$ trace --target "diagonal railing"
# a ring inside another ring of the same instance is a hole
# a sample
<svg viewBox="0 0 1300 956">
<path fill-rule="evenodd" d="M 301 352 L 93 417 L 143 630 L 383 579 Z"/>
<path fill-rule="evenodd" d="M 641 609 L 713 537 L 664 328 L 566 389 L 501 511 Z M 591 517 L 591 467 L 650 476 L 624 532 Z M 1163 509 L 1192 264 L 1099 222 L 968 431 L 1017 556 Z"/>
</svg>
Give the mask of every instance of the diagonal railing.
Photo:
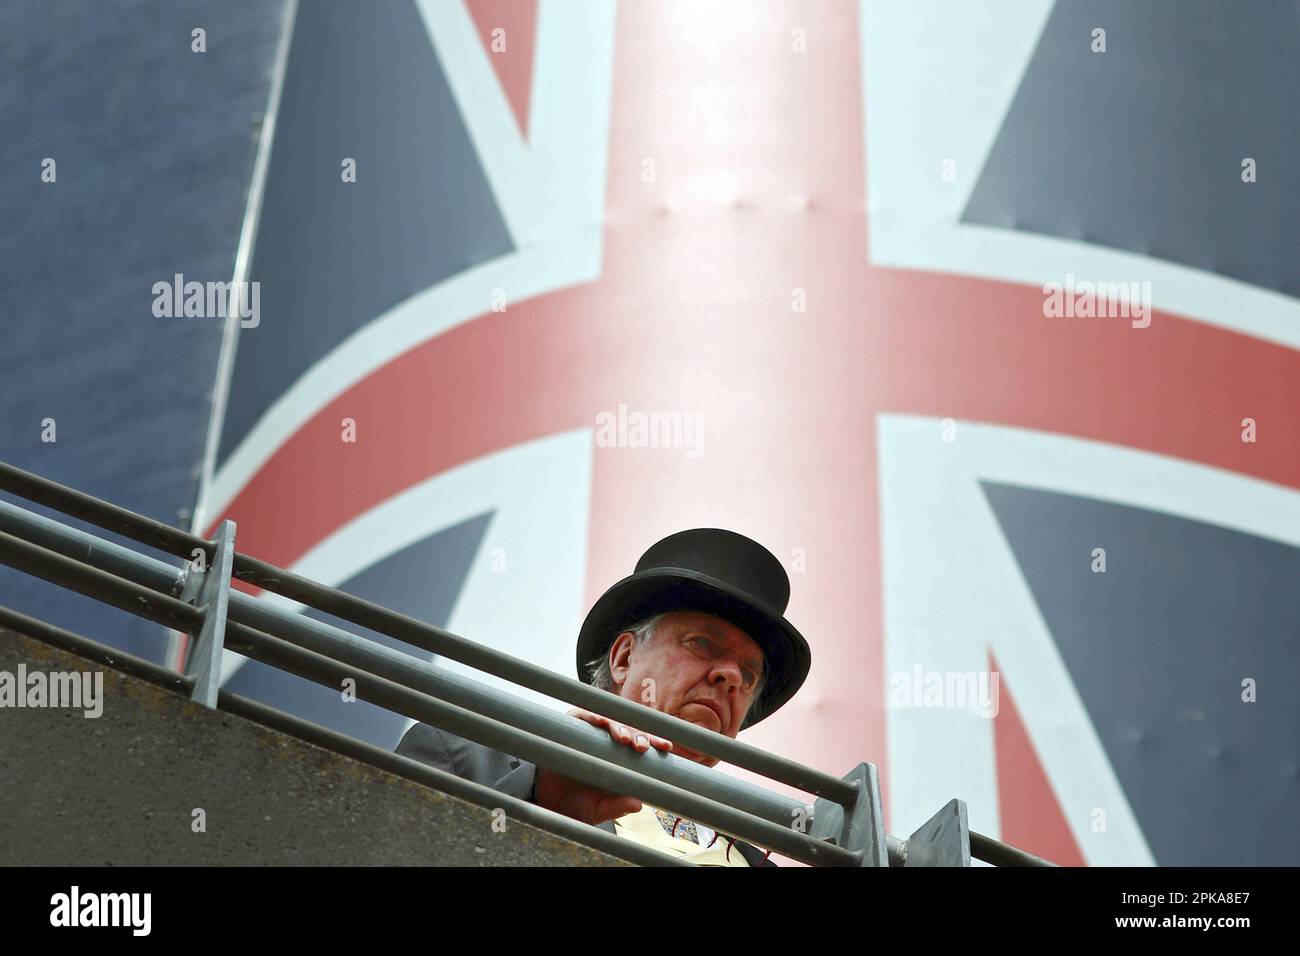
<svg viewBox="0 0 1300 956">
<path fill-rule="evenodd" d="M 972 857 L 997 865 L 1051 865 L 1044 860 L 968 829 L 964 801 L 951 801 L 905 841 L 885 835 L 876 767 L 864 762 L 840 779 L 558 674 L 235 551 L 235 522 L 224 521 L 209 541 L 1 462 L 0 489 L 184 560 L 179 568 L 0 499 L 0 562 L 192 636 L 183 682 L 191 697 L 204 705 L 258 707 L 219 690 L 221 654 L 227 649 L 336 689 L 346 677 L 355 680 L 357 697 L 611 792 L 624 793 L 807 864 L 837 866 L 968 865 Z M 588 723 L 231 588 L 233 578 L 538 692 L 642 728 L 815 797 L 810 805 L 668 753 L 637 753 Z M 673 862 L 665 854 L 608 843 L 606 832 L 534 806 L 527 812 L 535 825 L 639 862 Z M 335 748 L 369 747 L 333 734 Z"/>
</svg>

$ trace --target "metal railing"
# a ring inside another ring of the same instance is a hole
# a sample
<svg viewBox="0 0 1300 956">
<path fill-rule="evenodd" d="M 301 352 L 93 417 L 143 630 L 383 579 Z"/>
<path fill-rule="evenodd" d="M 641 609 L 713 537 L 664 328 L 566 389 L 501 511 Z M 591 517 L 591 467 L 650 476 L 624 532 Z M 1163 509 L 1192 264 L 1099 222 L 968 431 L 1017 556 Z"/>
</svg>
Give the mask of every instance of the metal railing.
<svg viewBox="0 0 1300 956">
<path fill-rule="evenodd" d="M 337 690 L 347 677 L 355 681 L 357 697 L 608 791 L 628 795 L 807 864 L 838 866 L 970 865 L 971 857 L 998 865 L 1051 866 L 1039 858 L 968 829 L 965 802 L 953 799 L 905 841 L 886 835 L 876 767 L 864 762 L 840 779 L 558 674 L 235 551 L 235 524 L 227 519 L 209 541 L 0 462 L 0 489 L 184 560 L 179 568 L 0 499 L 0 563 L 193 636 L 179 685 L 198 703 L 244 713 L 406 774 L 482 805 L 501 806 L 504 795 L 219 690 L 221 655 L 227 649 Z M 527 688 L 627 723 L 814 796 L 810 805 L 671 754 L 634 751 L 588 723 L 230 587 L 233 578 Z M 511 801 L 513 813 L 539 827 L 639 863 L 677 863 L 663 854 L 523 801 Z M 1 608 L 0 622 L 103 657 L 110 649 Z M 141 673 L 156 665 L 133 661 Z"/>
</svg>

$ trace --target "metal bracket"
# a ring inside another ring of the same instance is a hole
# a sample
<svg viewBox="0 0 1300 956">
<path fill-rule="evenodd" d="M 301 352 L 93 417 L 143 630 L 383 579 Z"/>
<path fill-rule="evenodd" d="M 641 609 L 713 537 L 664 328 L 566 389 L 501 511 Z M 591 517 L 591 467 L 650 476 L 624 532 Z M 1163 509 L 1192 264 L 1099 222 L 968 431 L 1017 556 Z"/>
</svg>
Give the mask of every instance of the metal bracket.
<svg viewBox="0 0 1300 956">
<path fill-rule="evenodd" d="M 888 856 L 878 773 L 873 763 L 861 763 L 841 779 L 858 785 L 858 796 L 847 815 L 843 806 L 820 797 L 814 804 L 812 825 L 809 832 L 810 836 L 862 854 L 862 866 L 888 867 Z"/>
<path fill-rule="evenodd" d="M 953 799 L 912 834 L 906 843 L 904 867 L 971 867 L 970 838 L 966 803 L 959 799 Z"/>
<path fill-rule="evenodd" d="M 202 628 L 190 650 L 185 667 L 185 675 L 195 678 L 190 699 L 215 710 L 220 685 L 221 667 L 235 547 L 235 523 L 227 518 L 220 526 L 215 537 L 213 558 L 206 571 L 199 575 L 190 570 L 181 598 L 197 605 L 204 613 Z"/>
</svg>

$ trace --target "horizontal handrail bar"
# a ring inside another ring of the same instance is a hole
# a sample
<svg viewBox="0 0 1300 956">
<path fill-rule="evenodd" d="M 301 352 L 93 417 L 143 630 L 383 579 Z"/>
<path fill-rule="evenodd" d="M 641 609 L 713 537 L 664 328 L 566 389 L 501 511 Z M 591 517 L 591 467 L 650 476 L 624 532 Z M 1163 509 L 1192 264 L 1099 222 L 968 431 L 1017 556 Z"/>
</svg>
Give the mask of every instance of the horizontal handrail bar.
<svg viewBox="0 0 1300 956">
<path fill-rule="evenodd" d="M 550 696 L 669 738 L 700 752 L 850 808 L 858 798 L 855 786 L 830 775 L 547 670 L 381 606 L 237 552 L 234 557 L 234 574 L 241 580 L 362 626 Z M 4 463 L 0 463 L 0 488 L 188 560 L 196 548 L 213 557 L 214 543 Z"/>
<path fill-rule="evenodd" d="M 503 723 L 373 675 L 357 681 L 357 697 L 522 758 L 610 792 L 631 795 L 714 828 L 735 835 L 811 865 L 860 866 L 861 854 L 827 843 L 708 798 Z M 229 625 L 227 645 L 245 655 L 335 689 L 355 672 L 345 664 L 234 622 Z M 606 736 L 607 746 L 618 746 Z"/>
<path fill-rule="evenodd" d="M 712 798 L 780 825 L 788 825 L 800 811 L 811 818 L 811 806 L 702 766 L 679 756 L 651 749 L 643 754 L 613 740 L 607 732 L 550 707 L 525 700 L 466 677 L 310 618 L 288 614 L 272 606 L 232 601 L 231 620 L 242 623 L 365 672 L 397 683 L 634 770 Z"/>
<path fill-rule="evenodd" d="M 0 562 L 14 568 L 144 618 L 187 632 L 201 627 L 203 611 L 141 583 L 113 574 L 0 530 Z"/>
<path fill-rule="evenodd" d="M 809 818 L 812 811 L 803 803 L 723 773 L 711 771 L 681 757 L 653 752 L 643 755 L 611 740 L 608 733 L 544 706 L 517 697 L 318 620 L 286 610 L 269 601 L 231 591 L 228 618 L 280 637 L 299 645 L 512 724 L 642 772 L 656 773 L 666 782 L 682 786 L 781 825 L 787 825 L 801 808 Z M 146 587 L 178 590 L 175 570 L 163 563 L 101 540 L 91 535 L 0 501 L 0 529 L 24 531 L 40 545 L 74 560 L 86 554 L 96 554 L 120 576 Z M 642 756 L 660 761 L 658 769 L 647 767 Z"/>
<path fill-rule="evenodd" d="M 975 832 L 970 832 L 970 852 L 972 857 L 999 867 L 1056 867 L 1057 865 L 1021 849 Z"/>
<path fill-rule="evenodd" d="M 653 763 L 637 772 L 435 698 L 376 676 L 358 682 L 358 695 L 384 706 L 534 762 L 603 789 L 626 793 L 813 865 L 857 865 L 861 856 L 660 780 L 670 760 L 687 763 L 670 755 L 658 755 L 659 765 Z M 9 534 L 0 531 L 0 561 L 144 618 L 163 621 L 180 630 L 192 631 L 201 626 L 204 612 L 184 602 Z M 226 646 L 260 660 L 273 653 L 271 664 L 336 688 L 345 677 L 357 677 L 354 668 L 235 621 L 233 613 L 227 628 Z M 622 746 L 588 725 L 591 742 L 606 752 Z M 691 766 L 689 774 L 712 773 Z M 271 624 L 280 624 L 272 613 Z"/>
<path fill-rule="evenodd" d="M 672 738 L 696 750 L 851 808 L 857 797 L 855 785 L 549 671 L 245 555 L 235 553 L 234 576 L 269 591 L 537 691 Z M 86 562 L 94 561 L 117 576 L 154 592 L 134 591 L 130 596 L 137 606 L 123 608 L 135 612 L 142 602 L 159 605 L 158 596 L 179 595 L 189 567 L 180 569 L 0 500 L 0 528 L 42 545 L 54 552 Z M 214 543 L 1 462 L 0 488 L 186 560 L 198 549 L 212 557 Z M 973 831 L 970 835 L 972 858 L 1003 866 L 1055 866 L 1032 854 Z M 260 612 L 269 604 L 232 590 L 232 620 L 245 613 Z M 891 862 L 901 862 L 906 844 L 889 835 L 887 841 Z M 360 637 L 295 614 L 294 620 L 320 626 L 352 640 Z M 455 681 L 464 680 L 442 669 L 438 675 L 448 681 L 437 689 L 456 693 Z M 754 786 L 761 804 L 775 795 Z M 156 618 L 182 632 L 193 629 Z M 633 758 L 623 747 L 622 763 Z M 397 654 L 376 643 L 373 648 Z"/>
<path fill-rule="evenodd" d="M 642 866 L 690 867 L 689 862 L 616 835 L 421 762 L 291 715 L 259 702 L 222 690 L 218 698 L 218 708 L 420 783 L 487 809 L 504 809 L 509 819 L 523 822 L 559 836 Z"/>
</svg>

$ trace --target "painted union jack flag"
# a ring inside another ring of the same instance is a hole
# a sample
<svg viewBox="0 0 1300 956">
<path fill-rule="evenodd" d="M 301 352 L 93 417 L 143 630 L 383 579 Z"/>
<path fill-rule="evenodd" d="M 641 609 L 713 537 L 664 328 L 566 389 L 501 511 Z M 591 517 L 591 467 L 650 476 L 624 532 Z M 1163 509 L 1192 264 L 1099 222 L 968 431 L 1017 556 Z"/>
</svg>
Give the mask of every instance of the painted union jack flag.
<svg viewBox="0 0 1300 956">
<path fill-rule="evenodd" d="M 906 835 L 955 795 L 968 801 L 971 827 L 1065 864 L 1300 863 L 1300 782 L 1300 165 L 1294 93 L 1300 86 L 1300 39 L 1294 3 L 1151 2 L 751 0 L 400 0 L 299 5 L 276 120 L 251 276 L 261 283 L 261 324 L 237 334 L 215 464 L 201 500 L 203 531 L 233 517 L 241 550 L 567 674 L 584 612 L 656 539 L 687 527 L 725 527 L 753 536 L 784 561 L 793 581 L 789 617 L 813 645 L 813 671 L 799 696 L 745 739 L 838 775 L 864 759 L 880 766 L 890 832 Z M 390 747 L 401 737 L 403 719 L 243 659 L 227 661 L 226 687 Z M 989 708 L 951 701 L 952 676 L 975 675 L 998 692 Z"/>
</svg>

